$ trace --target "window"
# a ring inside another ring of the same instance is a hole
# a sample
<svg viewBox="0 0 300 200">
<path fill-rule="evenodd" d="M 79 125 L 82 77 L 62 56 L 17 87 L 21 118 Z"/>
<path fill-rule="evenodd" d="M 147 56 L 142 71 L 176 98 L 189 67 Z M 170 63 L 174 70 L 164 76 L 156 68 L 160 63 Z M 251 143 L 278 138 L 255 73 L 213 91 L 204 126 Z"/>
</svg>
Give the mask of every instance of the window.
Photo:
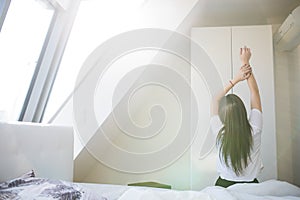
<svg viewBox="0 0 300 200">
<path fill-rule="evenodd" d="M 0 104 L 0 120 L 17 120 L 19 117 L 28 89 L 46 36 L 55 10 L 51 5 L 46 3 L 48 1 L 28 0 L 13 0 L 10 4 L 7 14 L 0 33 L 0 53 L 1 57 L 0 62 L 0 91 L 1 95 Z"/>
</svg>

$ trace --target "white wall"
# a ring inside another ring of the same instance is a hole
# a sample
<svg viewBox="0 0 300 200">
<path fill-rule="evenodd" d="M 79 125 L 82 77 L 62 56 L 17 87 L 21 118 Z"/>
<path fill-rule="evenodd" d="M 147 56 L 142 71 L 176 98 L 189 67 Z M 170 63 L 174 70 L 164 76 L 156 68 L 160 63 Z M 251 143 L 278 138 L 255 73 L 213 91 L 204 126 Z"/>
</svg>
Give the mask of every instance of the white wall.
<svg viewBox="0 0 300 200">
<path fill-rule="evenodd" d="M 277 152 L 278 174 L 278 179 L 293 182 L 293 176 L 292 153 L 292 140 L 291 136 L 290 105 L 290 94 L 289 73 L 288 68 L 290 60 L 290 52 L 280 52 L 274 49 L 274 67 L 275 89 L 275 93 L 276 119 L 277 141 Z M 277 30 L 279 26 L 275 25 L 273 28 L 273 33 Z"/>
<path fill-rule="evenodd" d="M 290 96 L 290 85 L 289 72 L 286 67 L 289 67 L 290 58 L 290 53 L 274 51 L 275 69 L 274 68 L 275 81 L 275 87 L 276 109 L 276 119 L 277 141 L 277 150 L 278 172 L 278 179 L 293 182 L 292 147 L 291 119 Z"/>
<path fill-rule="evenodd" d="M 290 182 L 295 184 L 300 185 L 300 175 L 299 171 L 300 165 L 300 158 L 298 152 L 300 151 L 299 147 L 300 143 L 299 125 L 300 117 L 300 108 L 299 104 L 300 96 L 299 90 L 300 86 L 300 46 L 292 51 L 287 51 L 281 52 L 274 48 L 274 66 L 275 86 L 276 108 L 276 119 L 277 141 L 277 152 L 278 174 L 278 179 Z M 274 24 L 273 29 L 273 33 L 277 30 L 279 26 Z"/>
<path fill-rule="evenodd" d="M 124 168 L 118 168 L 116 165 L 112 166 L 108 163 L 94 157 L 97 152 L 107 152 L 107 156 L 116 161 L 122 166 L 123 162 L 133 168 L 141 166 L 145 166 L 145 163 L 139 163 L 139 160 L 132 160 L 130 156 L 120 157 L 112 151 L 110 147 L 108 146 L 95 134 L 90 142 L 87 143 L 88 150 L 92 150 L 94 140 L 97 143 L 91 154 L 85 149 L 81 151 L 75 160 L 75 181 L 94 182 L 117 184 L 125 184 L 134 182 L 149 181 L 155 181 L 171 185 L 175 189 L 189 189 L 190 181 L 190 155 L 188 150 L 179 158 L 175 162 L 168 165 L 162 165 L 160 169 L 152 169 L 153 171 L 140 173 L 136 172 L 127 173 Z M 149 112 L 152 105 L 157 105 L 162 106 L 165 111 L 165 115 L 166 122 L 163 128 L 157 136 L 149 138 L 146 140 L 137 140 L 124 134 L 127 127 L 122 128 L 118 127 L 111 113 L 105 121 L 101 125 L 102 130 L 108 130 L 108 137 L 114 136 L 111 141 L 117 146 L 130 152 L 144 153 L 148 153 L 150 148 L 154 152 L 158 150 L 171 142 L 178 133 L 179 126 L 181 125 L 180 112 L 178 103 L 168 91 L 162 91 L 167 88 L 151 85 L 150 88 L 141 88 L 142 93 L 142 98 L 138 97 L 140 93 L 135 93 L 137 100 L 134 96 L 134 102 L 128 105 L 128 109 L 133 112 L 130 123 L 134 122 L 138 125 L 144 125 L 150 122 L 157 120 L 158 116 L 149 121 Z M 177 57 L 173 57 L 158 55 L 154 61 L 162 65 L 171 67 L 181 75 L 189 75 L 190 66 L 189 63 L 185 63 Z M 146 69 L 132 87 L 135 88 L 143 83 L 144 79 L 155 81 L 158 76 L 167 77 L 162 79 L 167 80 L 171 78 L 170 74 L 166 74 L 164 70 L 153 71 Z M 161 154 L 160 157 L 156 157 L 147 164 L 158 163 L 164 161 L 165 157 Z M 121 103 L 126 103 L 122 106 L 126 108 L 128 98 L 123 98 Z M 118 110 L 119 105 L 114 109 L 115 114 L 123 115 Z M 141 135 L 149 133 L 142 130 L 137 133 Z M 189 138 L 189 132 L 187 129 L 183 134 Z M 185 98 L 189 100 L 188 94 Z M 176 90 L 175 95 L 179 95 Z M 181 87 L 179 85 L 175 89 Z M 133 105 L 133 109 L 129 108 Z M 144 155 L 145 159 L 148 156 Z"/>
<path fill-rule="evenodd" d="M 300 100 L 300 45 L 292 52 L 291 53 L 291 62 L 289 66 L 287 66 L 289 70 L 290 90 L 290 97 L 291 129 L 292 150 L 293 170 L 294 183 L 300 187 L 300 158 L 299 154 L 300 150 L 300 108 L 299 104 Z"/>
</svg>

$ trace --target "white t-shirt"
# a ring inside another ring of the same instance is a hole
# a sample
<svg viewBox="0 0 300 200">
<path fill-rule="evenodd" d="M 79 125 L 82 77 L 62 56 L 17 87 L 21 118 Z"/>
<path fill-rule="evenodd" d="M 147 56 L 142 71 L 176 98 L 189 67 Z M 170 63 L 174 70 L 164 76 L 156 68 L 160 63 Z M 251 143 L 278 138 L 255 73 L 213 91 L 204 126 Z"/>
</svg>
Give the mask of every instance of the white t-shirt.
<svg viewBox="0 0 300 200">
<path fill-rule="evenodd" d="M 232 181 L 253 181 L 261 171 L 263 167 L 261 157 L 261 153 L 260 149 L 261 145 L 261 136 L 263 120 L 262 119 L 262 113 L 256 109 L 252 109 L 249 118 L 249 122 L 252 128 L 253 143 L 253 147 L 250 154 L 251 160 L 249 160 L 248 165 L 243 171 L 242 175 L 237 176 L 231 168 L 226 166 L 225 162 L 223 159 L 222 155 L 219 156 L 220 149 L 218 149 L 218 153 L 217 170 L 221 178 Z M 218 115 L 216 115 L 211 118 L 210 124 L 212 132 L 216 137 L 223 125 Z M 228 158 L 229 164 L 230 167 L 230 158 Z"/>
</svg>

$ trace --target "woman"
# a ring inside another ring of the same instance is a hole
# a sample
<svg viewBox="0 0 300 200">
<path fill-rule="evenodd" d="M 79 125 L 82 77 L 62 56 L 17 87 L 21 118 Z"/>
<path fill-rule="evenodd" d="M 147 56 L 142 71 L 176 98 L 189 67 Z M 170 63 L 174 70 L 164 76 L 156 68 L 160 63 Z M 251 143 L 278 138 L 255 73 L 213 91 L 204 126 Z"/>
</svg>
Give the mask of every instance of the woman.
<svg viewBox="0 0 300 200">
<path fill-rule="evenodd" d="M 211 120 L 211 126 L 212 132 L 216 135 L 217 141 L 216 141 L 219 153 L 217 168 L 219 174 L 219 178 L 214 185 L 227 187 L 236 183 L 258 183 L 257 176 L 262 169 L 262 165 L 260 149 L 261 143 L 262 119 L 262 109 L 258 86 L 249 63 L 251 55 L 250 49 L 246 47 L 240 49 L 240 57 L 242 64 L 242 66 L 233 80 L 231 80 L 225 85 L 224 90 L 214 97 L 212 101 L 211 111 L 212 115 Z M 241 99 L 236 94 L 230 94 L 226 95 L 228 91 L 240 82 L 244 81 L 246 80 L 250 91 L 251 111 L 248 119 L 245 107 Z"/>
</svg>

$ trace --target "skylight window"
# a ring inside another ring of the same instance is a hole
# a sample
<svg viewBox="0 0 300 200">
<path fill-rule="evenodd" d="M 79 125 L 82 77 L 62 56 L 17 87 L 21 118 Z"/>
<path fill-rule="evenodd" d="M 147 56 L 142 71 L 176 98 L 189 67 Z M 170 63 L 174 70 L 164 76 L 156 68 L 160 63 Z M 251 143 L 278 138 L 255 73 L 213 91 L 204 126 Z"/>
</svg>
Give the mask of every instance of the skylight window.
<svg viewBox="0 0 300 200">
<path fill-rule="evenodd" d="M 42 48 L 54 11 L 54 9 L 49 5 L 45 6 L 45 3 L 35 0 L 13 0 L 10 4 L 7 14 L 0 33 L 0 53 L 1 57 L 0 62 L 0 91 L 1 95 L 0 106 L 0 120 L 3 121 L 18 120 L 30 83 L 41 52 Z"/>
</svg>

